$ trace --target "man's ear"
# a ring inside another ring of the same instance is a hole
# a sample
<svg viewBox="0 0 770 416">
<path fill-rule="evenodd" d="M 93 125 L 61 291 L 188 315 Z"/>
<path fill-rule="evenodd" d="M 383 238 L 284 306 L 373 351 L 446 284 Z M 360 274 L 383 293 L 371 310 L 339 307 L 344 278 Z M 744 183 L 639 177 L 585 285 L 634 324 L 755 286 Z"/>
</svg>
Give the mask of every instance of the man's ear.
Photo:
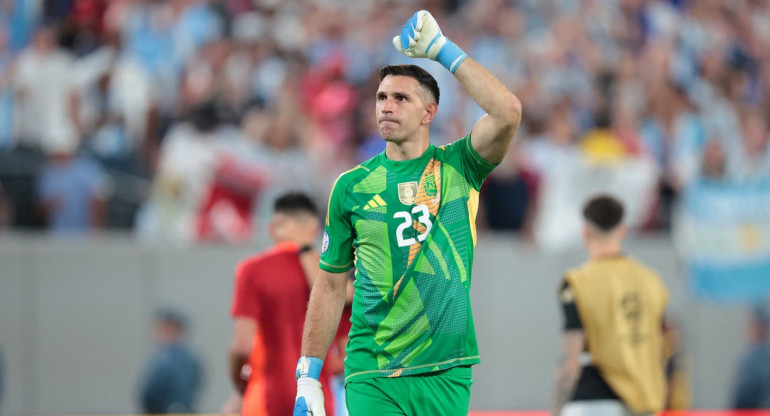
<svg viewBox="0 0 770 416">
<path fill-rule="evenodd" d="M 426 106 L 426 112 L 422 119 L 422 124 L 428 124 L 432 121 L 436 114 L 438 105 L 434 102 L 432 102 Z"/>
<path fill-rule="evenodd" d="M 275 219 L 273 219 L 268 222 L 267 229 L 268 233 L 273 241 L 277 241 L 278 237 L 279 237 L 278 233 L 278 229 L 279 225 L 276 223 Z"/>
<path fill-rule="evenodd" d="M 592 233 L 591 234 L 591 229 L 589 225 L 588 224 L 584 222 L 582 225 L 581 229 L 583 240 L 587 242 L 590 238 Z"/>
</svg>

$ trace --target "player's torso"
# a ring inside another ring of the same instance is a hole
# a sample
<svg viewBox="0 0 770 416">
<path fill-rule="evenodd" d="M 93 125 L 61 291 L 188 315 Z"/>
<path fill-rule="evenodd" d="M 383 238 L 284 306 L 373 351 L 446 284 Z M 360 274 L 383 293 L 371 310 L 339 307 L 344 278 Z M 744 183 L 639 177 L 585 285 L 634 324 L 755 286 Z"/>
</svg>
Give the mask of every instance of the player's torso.
<svg viewBox="0 0 770 416">
<path fill-rule="evenodd" d="M 567 277 L 575 294 L 576 304 L 579 311 L 592 361 L 614 393 L 636 410 L 643 409 L 647 412 L 658 409 L 662 406 L 664 385 L 663 366 L 663 345 L 662 322 L 668 296 L 667 292 L 658 275 L 632 259 L 619 257 L 593 261 L 569 273 Z"/>
<path fill-rule="evenodd" d="M 349 198 L 351 206 L 351 219 L 356 235 L 354 243 L 359 264 L 366 272 L 374 272 L 376 267 L 386 275 L 400 275 L 404 272 L 430 234 L 436 222 L 436 217 L 442 201 L 440 189 L 435 182 L 441 178 L 441 162 L 432 159 L 420 171 L 410 172 L 389 171 L 383 166 L 376 168 L 367 180 L 353 187 L 353 191 Z M 377 187 L 370 187 L 374 182 L 378 182 Z M 376 284 L 385 283 L 377 280 Z"/>
<path fill-rule="evenodd" d="M 252 291 L 257 310 L 258 331 L 264 342 L 265 361 L 263 367 L 266 374 L 270 375 L 284 372 L 296 366 L 295 356 L 299 353 L 307 303 L 310 290 L 296 252 L 296 250 L 276 250 L 264 258 L 253 271 Z"/>
<path fill-rule="evenodd" d="M 472 221 L 468 206 L 470 188 L 451 161 L 444 158 L 441 149 L 434 149 L 430 156 L 400 164 L 390 163 L 372 163 L 365 167 L 370 170 L 362 179 L 349 187 L 345 201 L 355 236 L 353 241 L 356 257 L 356 290 L 351 335 L 353 348 L 348 357 L 356 360 L 356 345 L 375 354 L 378 368 L 400 369 L 448 358 L 466 357 L 468 351 L 466 337 L 470 323 L 468 290 L 469 286 L 469 265 L 473 250 Z"/>
<path fill-rule="evenodd" d="M 443 276 L 448 279 L 453 276 L 465 279 L 467 273 L 463 258 L 472 248 L 471 229 L 473 220 L 468 210 L 468 191 L 460 189 L 468 185 L 456 178 L 457 174 L 450 161 L 445 160 L 441 151 L 432 147 L 433 151 L 418 160 L 398 163 L 373 163 L 368 167 L 372 170 L 361 180 L 350 187 L 346 197 L 346 204 L 355 235 L 353 242 L 356 258 L 355 265 L 359 276 L 367 277 L 372 287 L 363 289 L 377 289 L 379 296 L 398 294 L 403 278 L 422 273 Z M 445 183 L 447 179 L 455 182 L 453 195 L 447 195 Z"/>
<path fill-rule="evenodd" d="M 628 340 L 629 344 L 635 345 L 643 341 L 649 335 L 639 332 L 647 328 L 654 328 L 656 334 L 660 332 L 660 324 L 667 300 L 667 293 L 658 276 L 634 260 L 626 257 L 619 257 L 590 262 L 579 269 L 576 277 L 570 281 L 576 291 L 579 310 L 583 311 L 581 318 L 589 319 L 591 324 L 616 332 L 616 336 Z"/>
<path fill-rule="evenodd" d="M 309 297 L 309 287 L 295 249 L 288 244 L 279 244 L 260 258 L 251 269 L 251 292 L 257 307 L 257 330 L 250 360 L 252 371 L 249 389 L 244 399 L 244 414 L 267 415 L 289 414 L 294 405 L 296 381 L 294 375 L 296 359 L 301 353 L 301 343 L 306 307 Z"/>
</svg>

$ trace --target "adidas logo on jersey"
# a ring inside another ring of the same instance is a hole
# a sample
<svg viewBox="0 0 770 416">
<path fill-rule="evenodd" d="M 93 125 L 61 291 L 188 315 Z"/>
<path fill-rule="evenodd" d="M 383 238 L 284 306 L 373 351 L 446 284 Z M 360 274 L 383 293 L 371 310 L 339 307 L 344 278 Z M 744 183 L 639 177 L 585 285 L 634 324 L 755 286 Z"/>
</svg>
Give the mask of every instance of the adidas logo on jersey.
<svg viewBox="0 0 770 416">
<path fill-rule="evenodd" d="M 368 210 L 374 208 L 380 207 L 382 206 L 386 206 L 387 204 L 379 195 L 375 195 L 364 207 L 364 210 Z"/>
</svg>

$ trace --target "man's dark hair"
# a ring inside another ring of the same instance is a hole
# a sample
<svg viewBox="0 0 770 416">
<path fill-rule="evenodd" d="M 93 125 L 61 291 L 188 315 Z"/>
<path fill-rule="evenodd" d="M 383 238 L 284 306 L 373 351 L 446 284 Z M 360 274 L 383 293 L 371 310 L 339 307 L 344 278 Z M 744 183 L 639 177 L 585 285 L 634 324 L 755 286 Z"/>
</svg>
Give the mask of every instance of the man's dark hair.
<svg viewBox="0 0 770 416">
<path fill-rule="evenodd" d="M 420 85 L 428 89 L 437 104 L 439 103 L 440 93 L 437 82 L 431 74 L 419 66 L 409 64 L 411 65 L 390 65 L 383 67 L 380 71 L 380 82 L 387 76 L 406 76 L 417 80 Z"/>
<path fill-rule="evenodd" d="M 623 219 L 624 213 L 624 208 L 622 203 L 614 197 L 606 194 L 602 194 L 591 198 L 584 206 L 583 211 L 583 216 L 586 221 L 600 230 L 604 232 L 610 231 L 617 227 Z"/>
<path fill-rule="evenodd" d="M 168 307 L 163 307 L 156 310 L 155 315 L 156 321 L 165 323 L 171 325 L 175 327 L 180 331 L 186 331 L 188 326 L 188 322 L 186 317 L 181 311 Z"/>
<path fill-rule="evenodd" d="M 274 203 L 274 212 L 292 215 L 294 214 L 305 213 L 315 215 L 319 215 L 316 206 L 310 197 L 301 192 L 290 192 L 282 195 L 277 198 Z"/>
</svg>

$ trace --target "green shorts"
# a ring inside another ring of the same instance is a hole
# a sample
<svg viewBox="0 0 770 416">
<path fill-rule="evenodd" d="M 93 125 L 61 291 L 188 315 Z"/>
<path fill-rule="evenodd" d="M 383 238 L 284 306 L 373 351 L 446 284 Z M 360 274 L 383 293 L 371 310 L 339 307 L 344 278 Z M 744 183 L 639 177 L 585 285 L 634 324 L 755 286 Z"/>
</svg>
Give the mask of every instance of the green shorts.
<svg viewBox="0 0 770 416">
<path fill-rule="evenodd" d="M 468 366 L 459 366 L 438 372 L 419 375 L 389 378 L 381 377 L 352 381 L 346 385 L 345 397 L 349 416 L 379 415 L 384 416 L 398 415 L 415 416 L 433 415 L 452 416 L 465 416 L 469 413 L 470 390 L 472 382 L 472 368 Z"/>
</svg>

